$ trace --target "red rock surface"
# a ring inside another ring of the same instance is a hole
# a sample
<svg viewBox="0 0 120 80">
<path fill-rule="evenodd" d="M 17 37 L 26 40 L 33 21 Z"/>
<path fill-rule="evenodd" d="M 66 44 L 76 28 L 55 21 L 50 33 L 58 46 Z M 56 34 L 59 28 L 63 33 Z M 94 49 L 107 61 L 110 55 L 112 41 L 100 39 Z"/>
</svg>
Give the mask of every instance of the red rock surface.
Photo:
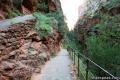
<svg viewBox="0 0 120 80">
<path fill-rule="evenodd" d="M 4 30 L 0 30 L 0 80 L 30 80 L 31 76 L 34 72 L 40 73 L 41 69 L 41 65 L 43 65 L 46 61 L 50 59 L 50 55 L 53 54 L 57 53 L 60 49 L 60 45 L 61 43 L 62 37 L 59 32 L 55 29 L 52 31 L 54 31 L 52 35 L 47 37 L 43 39 L 40 38 L 34 29 L 35 27 L 36 21 L 34 20 L 35 21 L 30 21 L 23 23 L 17 24 L 12 26 L 8 29 Z M 23 1 L 22 5 L 19 6 L 21 10 L 17 9 L 18 8 L 14 6 L 12 1 L 22 1 L 20 0 L 0 0 L 0 20 L 11 18 L 11 16 L 8 16 L 9 9 L 10 10 L 16 9 L 18 10 L 22 13 L 25 14 L 30 14 L 35 11 L 37 10 L 35 4 L 37 0 L 24 0 Z M 49 2 L 48 6 L 49 4 L 48 10 L 50 11 L 54 11 L 58 8 L 58 4 L 55 2 L 59 0 L 52 0 L 52 3 L 51 0 L 38 0 L 43 2 L 47 1 Z"/>
<path fill-rule="evenodd" d="M 61 6 L 59 0 L 22 0 L 24 1 L 20 0 L 1 0 L 0 3 L 0 20 L 7 19 L 12 17 L 14 17 L 10 15 L 11 12 L 17 10 L 22 14 L 30 14 L 36 11 L 46 12 L 57 11 L 57 10 L 60 11 L 61 10 Z M 36 5 L 38 4 L 39 2 L 40 4 L 43 3 L 48 4 L 48 8 L 42 9 L 38 9 Z"/>
<path fill-rule="evenodd" d="M 11 26 L 9 29 L 5 30 L 0 30 L 0 64 L 0 80 L 11 80 L 9 79 L 18 80 L 30 80 L 31 76 L 33 72 L 40 72 L 40 66 L 44 64 L 50 58 L 50 54 L 57 53 L 57 50 L 58 52 L 60 48 L 61 36 L 55 29 L 54 32 L 52 36 L 49 36 L 43 40 L 41 39 L 40 38 L 34 29 L 34 28 L 36 21 L 28 21 L 28 22 Z"/>
</svg>

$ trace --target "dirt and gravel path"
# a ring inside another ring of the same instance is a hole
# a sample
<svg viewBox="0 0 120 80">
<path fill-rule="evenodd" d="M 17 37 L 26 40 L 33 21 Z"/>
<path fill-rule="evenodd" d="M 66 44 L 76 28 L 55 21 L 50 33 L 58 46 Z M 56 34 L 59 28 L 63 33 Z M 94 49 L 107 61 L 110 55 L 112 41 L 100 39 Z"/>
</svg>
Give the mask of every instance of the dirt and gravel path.
<svg viewBox="0 0 120 80">
<path fill-rule="evenodd" d="M 41 74 L 34 74 L 34 77 L 33 75 L 32 80 L 74 80 L 72 78 L 71 71 L 72 71 L 70 66 L 72 65 L 72 61 L 70 60 L 69 55 L 67 51 L 68 50 L 62 49 L 61 50 L 56 57 L 52 58 L 51 60 L 46 63 L 46 64 L 42 69 Z"/>
</svg>

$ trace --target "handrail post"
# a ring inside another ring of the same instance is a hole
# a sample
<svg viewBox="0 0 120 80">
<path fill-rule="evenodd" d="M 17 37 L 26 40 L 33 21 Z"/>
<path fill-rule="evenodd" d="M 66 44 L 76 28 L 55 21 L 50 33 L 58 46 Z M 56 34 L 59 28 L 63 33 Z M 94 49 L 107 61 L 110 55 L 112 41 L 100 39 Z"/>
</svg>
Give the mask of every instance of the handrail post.
<svg viewBox="0 0 120 80">
<path fill-rule="evenodd" d="M 88 80 L 89 70 L 89 62 L 90 61 L 86 60 L 87 65 L 86 72 L 86 80 Z"/>
<path fill-rule="evenodd" d="M 80 58 L 79 60 L 80 56 L 84 59 L 86 60 L 87 67 L 86 68 L 86 80 L 89 80 L 89 75 L 90 63 L 92 64 L 106 73 L 110 76 L 114 78 L 112 79 L 119 80 L 118 78 L 117 78 L 106 70 L 93 61 L 89 58 L 88 58 L 87 54 L 86 56 L 82 54 L 79 54 L 78 51 L 76 55 L 78 59 L 78 63 L 77 61 L 78 65 L 77 66 L 78 74 L 77 74 L 79 79 L 80 75 L 80 72 L 79 74 L 80 70 L 80 66 L 79 68 L 80 62 Z M 74 56 L 73 50 L 75 52 L 72 48 L 71 53 L 73 61 L 74 59 L 73 60 Z"/>
<path fill-rule="evenodd" d="M 74 54 L 72 49 L 72 59 L 74 59 Z"/>
<path fill-rule="evenodd" d="M 73 50 L 74 58 L 74 66 L 75 64 L 75 52 Z"/>
<path fill-rule="evenodd" d="M 71 49 L 69 49 L 70 57 L 72 57 Z"/>
<path fill-rule="evenodd" d="M 80 63 L 79 59 L 79 55 L 77 55 L 78 61 L 78 78 L 79 76 L 79 69 L 80 71 L 79 66 L 80 65 L 79 61 Z"/>
</svg>

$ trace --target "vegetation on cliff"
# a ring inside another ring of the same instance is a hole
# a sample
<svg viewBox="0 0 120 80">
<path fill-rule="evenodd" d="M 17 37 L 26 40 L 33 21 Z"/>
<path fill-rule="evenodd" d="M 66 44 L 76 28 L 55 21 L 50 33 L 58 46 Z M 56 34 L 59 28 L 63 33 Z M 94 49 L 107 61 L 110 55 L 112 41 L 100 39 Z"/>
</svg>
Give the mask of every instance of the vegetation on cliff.
<svg viewBox="0 0 120 80">
<path fill-rule="evenodd" d="M 36 18 L 37 16 L 38 21 L 35 28 L 36 30 L 39 34 L 41 38 L 46 37 L 51 34 L 52 34 L 53 30 L 52 25 L 53 27 L 52 22 L 53 24 L 53 19 L 49 17 L 47 17 L 44 15 L 39 13 L 35 13 L 33 14 Z"/>
<path fill-rule="evenodd" d="M 120 76 L 120 66 L 119 68 L 120 60 L 120 24 L 120 11 L 119 13 L 120 5 L 120 1 L 118 0 L 109 0 L 106 5 L 102 5 L 102 7 L 94 13 L 95 14 L 91 17 L 84 15 L 84 16 L 81 21 L 81 18 L 76 25 L 75 31 L 77 35 L 77 38 L 80 44 L 83 51 L 81 51 L 85 54 L 87 53 L 91 59 L 101 66 L 102 67 L 107 70 L 111 73 L 116 76 Z M 107 74 L 106 74 L 97 68 L 91 65 L 91 71 L 92 71 L 94 75 L 101 76 L 107 76 Z"/>
<path fill-rule="evenodd" d="M 15 17 L 19 19 L 17 16 L 19 16 L 27 14 L 31 14 L 30 16 L 32 15 L 37 18 L 36 19 L 25 21 L 22 23 L 14 24 L 14 26 L 11 22 L 11 27 L 4 30 L 0 29 L 0 80 L 31 80 L 31 75 L 32 77 L 33 73 L 40 73 L 41 71 L 41 65 L 45 65 L 43 64 L 48 60 L 49 60 L 51 55 L 55 55 L 60 49 L 63 37 L 65 33 L 64 29 L 65 31 L 64 24 L 65 26 L 64 18 L 61 8 L 59 1 L 57 0 L 51 1 L 53 0 L 0 0 L 0 19 L 9 19 L 9 20 L 2 21 L 5 22 L 12 20 L 8 18 L 12 18 Z M 12 21 L 16 22 L 16 19 Z M 38 3 L 35 2 L 37 1 Z M 57 1 L 57 5 L 56 3 Z"/>
</svg>

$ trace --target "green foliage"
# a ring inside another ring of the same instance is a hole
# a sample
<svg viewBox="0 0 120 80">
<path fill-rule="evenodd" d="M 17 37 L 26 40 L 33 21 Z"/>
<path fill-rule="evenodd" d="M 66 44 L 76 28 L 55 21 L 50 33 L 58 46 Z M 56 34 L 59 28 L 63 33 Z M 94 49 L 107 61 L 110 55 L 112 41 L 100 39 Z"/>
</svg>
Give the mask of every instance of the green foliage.
<svg viewBox="0 0 120 80">
<path fill-rule="evenodd" d="M 67 48 L 71 47 L 79 51 L 80 51 L 80 46 L 78 44 L 74 31 L 68 31 L 67 25 L 66 24 L 64 20 L 64 16 L 62 11 L 59 11 L 55 12 L 51 12 L 46 15 L 49 17 L 54 17 L 58 22 L 58 30 L 64 37 L 65 35 L 65 39 L 64 43 L 63 43 L 65 48 Z"/>
<path fill-rule="evenodd" d="M 68 33 L 67 31 L 67 36 L 64 42 L 64 47 L 67 48 L 72 48 L 79 52 L 81 52 L 81 49 L 79 48 L 81 48 L 79 44 L 78 46 L 79 43 L 77 39 L 76 34 L 75 35 L 74 31 L 69 31 Z"/>
<path fill-rule="evenodd" d="M 115 7 L 120 6 L 120 0 L 112 0 L 108 1 L 108 3 L 104 6 L 109 10 Z"/>
<path fill-rule="evenodd" d="M 101 23 L 98 24 L 92 28 L 92 31 L 96 31 L 94 32 L 94 36 L 92 33 L 87 39 L 86 42 L 88 47 L 89 53 L 89 55 L 91 58 L 93 60 L 101 66 L 106 69 L 110 72 L 116 76 L 120 76 L 120 68 L 117 68 L 117 67 L 120 63 L 120 35 L 119 20 L 119 15 L 111 18 L 107 15 L 105 17 L 105 15 L 103 16 L 102 14 L 101 19 Z M 96 68 L 93 69 L 96 70 L 95 73 L 96 74 L 100 76 L 104 76 L 106 75 L 102 72 L 101 74 L 99 70 L 98 72 Z M 99 30 L 99 34 L 98 36 L 95 32 L 97 31 L 98 32 Z"/>
<path fill-rule="evenodd" d="M 44 3 L 46 2 L 39 3 L 41 2 L 37 2 L 36 7 L 39 9 L 47 9 L 48 7 L 49 6 Z"/>
<path fill-rule="evenodd" d="M 55 12 L 51 12 L 46 15 L 49 17 L 54 17 L 58 22 L 58 30 L 63 36 L 67 30 L 68 30 L 66 26 L 65 25 L 64 17 L 63 12 L 59 11 Z"/>
<path fill-rule="evenodd" d="M 52 34 L 53 30 L 52 25 L 53 22 L 52 22 L 54 18 L 50 17 L 46 17 L 46 16 L 40 13 L 34 13 L 33 16 L 37 17 L 38 20 L 35 28 L 36 30 L 39 34 L 41 38 L 46 37 L 51 34 Z"/>
<path fill-rule="evenodd" d="M 8 17 L 12 18 L 13 17 L 21 16 L 22 14 L 17 10 L 8 10 Z"/>
</svg>

